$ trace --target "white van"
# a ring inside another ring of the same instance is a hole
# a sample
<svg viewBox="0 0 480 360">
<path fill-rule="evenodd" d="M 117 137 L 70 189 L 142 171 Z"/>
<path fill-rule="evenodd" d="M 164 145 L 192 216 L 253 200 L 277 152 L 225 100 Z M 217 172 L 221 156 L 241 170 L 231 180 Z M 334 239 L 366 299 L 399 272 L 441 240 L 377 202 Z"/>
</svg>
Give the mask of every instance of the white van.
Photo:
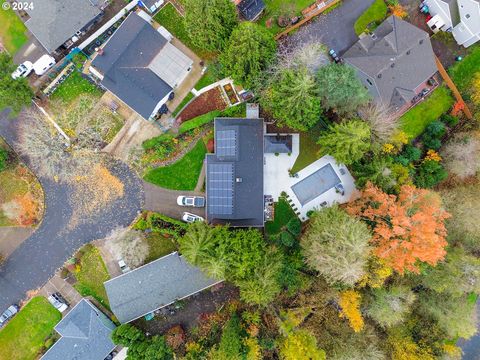
<svg viewBox="0 0 480 360">
<path fill-rule="evenodd" d="M 48 70 L 54 66 L 56 62 L 54 58 L 51 56 L 46 54 L 41 57 L 33 64 L 33 68 L 36 75 L 40 76 L 45 74 Z"/>
</svg>

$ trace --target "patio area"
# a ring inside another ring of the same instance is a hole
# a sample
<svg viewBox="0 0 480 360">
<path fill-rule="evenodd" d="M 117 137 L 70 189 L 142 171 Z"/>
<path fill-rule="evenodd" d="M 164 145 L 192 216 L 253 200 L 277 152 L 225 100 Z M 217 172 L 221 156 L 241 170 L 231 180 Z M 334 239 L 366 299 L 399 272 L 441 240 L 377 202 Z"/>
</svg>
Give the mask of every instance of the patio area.
<svg viewBox="0 0 480 360">
<path fill-rule="evenodd" d="M 353 178 L 345 166 L 337 164 L 334 158 L 330 156 L 324 156 L 297 173 L 293 178 L 289 172 L 299 154 L 299 137 L 296 133 L 293 137 L 293 150 L 290 156 L 287 154 L 265 154 L 264 172 L 265 176 L 264 185 L 264 194 L 267 196 L 272 196 L 274 201 L 277 201 L 283 191 L 287 194 L 288 200 L 299 217 L 303 221 L 308 220 L 307 213 L 311 210 L 330 206 L 335 202 L 341 204 L 350 201 L 357 193 Z"/>
</svg>

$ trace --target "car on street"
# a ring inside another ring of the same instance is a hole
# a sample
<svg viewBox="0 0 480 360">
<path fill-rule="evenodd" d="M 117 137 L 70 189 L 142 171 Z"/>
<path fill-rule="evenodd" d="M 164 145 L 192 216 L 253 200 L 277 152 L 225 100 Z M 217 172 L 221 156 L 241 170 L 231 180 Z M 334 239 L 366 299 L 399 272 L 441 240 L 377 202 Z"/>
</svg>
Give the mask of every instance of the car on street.
<svg viewBox="0 0 480 360">
<path fill-rule="evenodd" d="M 15 304 L 14 304 L 10 306 L 0 315 L 0 327 L 3 327 L 14 315 L 18 313 L 19 309 L 19 306 Z"/>
<path fill-rule="evenodd" d="M 67 301 L 65 300 L 61 294 L 57 292 L 58 293 L 53 293 L 47 298 L 50 303 L 59 311 L 62 313 L 66 311 L 69 305 Z"/>
<path fill-rule="evenodd" d="M 199 222 L 203 222 L 204 220 L 204 218 L 200 216 L 191 213 L 185 212 L 184 212 L 182 216 L 182 220 L 188 223 L 193 223 L 199 221 Z"/>
<path fill-rule="evenodd" d="M 29 61 L 25 61 L 17 67 L 17 68 L 11 75 L 13 79 L 24 78 L 26 77 L 32 72 L 33 68 L 33 63 Z"/>
<path fill-rule="evenodd" d="M 179 196 L 177 199 L 177 203 L 179 206 L 200 207 L 204 207 L 205 205 L 205 197 L 201 196 Z"/>
<path fill-rule="evenodd" d="M 339 63 L 341 62 L 341 58 L 339 57 L 337 53 L 334 49 L 330 49 L 329 52 L 330 57 L 336 62 L 334 63 Z"/>
<path fill-rule="evenodd" d="M 34 70 L 36 75 L 41 76 L 43 75 L 56 64 L 56 63 L 55 59 L 51 56 L 46 54 L 42 56 L 33 64 L 33 68 Z"/>
</svg>

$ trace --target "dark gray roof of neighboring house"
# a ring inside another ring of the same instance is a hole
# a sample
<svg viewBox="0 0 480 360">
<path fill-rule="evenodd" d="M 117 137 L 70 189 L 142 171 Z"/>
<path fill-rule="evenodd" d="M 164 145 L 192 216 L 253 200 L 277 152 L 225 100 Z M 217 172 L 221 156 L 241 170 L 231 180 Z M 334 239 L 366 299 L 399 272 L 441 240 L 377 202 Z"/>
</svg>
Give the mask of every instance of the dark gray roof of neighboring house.
<svg viewBox="0 0 480 360">
<path fill-rule="evenodd" d="M 292 135 L 266 135 L 264 141 L 264 153 L 292 153 Z"/>
<path fill-rule="evenodd" d="M 367 35 L 352 46 L 343 56 L 346 63 L 354 67 L 363 83 L 369 90 L 373 97 L 382 102 L 395 108 L 401 107 L 411 101 L 416 94 L 414 90 L 438 71 L 432 47 L 428 33 L 392 15 L 382 23 L 374 32 L 374 37 Z"/>
<path fill-rule="evenodd" d="M 187 263 L 179 254 L 175 252 L 170 254 L 110 280 L 104 283 L 111 309 L 121 323 L 129 322 L 183 298 L 187 297 L 214 285 L 220 281 L 205 276 L 198 268 Z"/>
<path fill-rule="evenodd" d="M 263 0 L 242 0 L 237 6 L 237 7 L 242 15 L 246 20 L 251 20 L 249 21 L 256 19 L 262 12 L 265 8 L 265 5 Z"/>
<path fill-rule="evenodd" d="M 25 23 L 30 32 L 32 32 L 46 50 L 50 53 L 54 51 L 68 40 L 78 31 L 82 29 L 95 18 L 101 14 L 101 10 L 95 4 L 88 0 L 32 0 L 33 5 L 33 9 L 26 10 L 30 18 Z"/>
<path fill-rule="evenodd" d="M 115 347 L 110 337 L 112 332 L 116 327 L 110 319 L 86 299 L 82 299 L 54 328 L 62 337 L 42 356 L 41 360 L 103 360 Z"/>
<path fill-rule="evenodd" d="M 142 3 L 149 9 L 153 6 L 159 1 L 157 0 L 141 0 Z"/>
<path fill-rule="evenodd" d="M 264 152 L 264 128 L 263 119 L 246 119 L 216 118 L 215 123 L 215 153 L 206 155 L 207 167 L 206 171 L 207 219 L 211 224 L 229 224 L 233 226 L 264 226 L 264 194 L 263 190 L 264 180 L 263 174 Z"/>
<path fill-rule="evenodd" d="M 172 91 L 172 87 L 159 77 L 148 67 L 154 58 L 166 44 L 167 40 L 147 22 L 135 13 L 131 13 L 106 44 L 103 50 L 103 55 L 97 55 L 91 65 L 105 76 L 101 84 L 123 101 L 134 110 L 146 119 L 150 117 L 158 103 Z"/>
</svg>

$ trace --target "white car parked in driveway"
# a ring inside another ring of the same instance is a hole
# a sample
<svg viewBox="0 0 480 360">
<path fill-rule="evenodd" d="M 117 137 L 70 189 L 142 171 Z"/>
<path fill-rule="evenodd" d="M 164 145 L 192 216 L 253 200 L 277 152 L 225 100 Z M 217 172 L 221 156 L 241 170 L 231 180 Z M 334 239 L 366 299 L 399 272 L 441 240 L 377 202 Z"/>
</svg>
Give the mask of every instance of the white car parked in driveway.
<svg viewBox="0 0 480 360">
<path fill-rule="evenodd" d="M 25 61 L 25 62 L 19 65 L 15 71 L 11 75 L 13 79 L 24 78 L 26 77 L 32 72 L 33 68 L 33 63 L 32 63 L 29 61 Z"/>
<path fill-rule="evenodd" d="M 66 311 L 69 305 L 65 299 L 58 293 L 53 293 L 48 297 L 48 301 L 59 311 L 62 313 Z"/>
<path fill-rule="evenodd" d="M 180 206 L 201 207 L 205 207 L 205 197 L 201 196 L 179 196 L 177 199 L 177 204 Z"/>
<path fill-rule="evenodd" d="M 198 221 L 203 222 L 204 220 L 204 218 L 200 216 L 191 213 L 185 212 L 184 212 L 182 216 L 182 220 L 188 223 L 193 223 Z"/>
</svg>

